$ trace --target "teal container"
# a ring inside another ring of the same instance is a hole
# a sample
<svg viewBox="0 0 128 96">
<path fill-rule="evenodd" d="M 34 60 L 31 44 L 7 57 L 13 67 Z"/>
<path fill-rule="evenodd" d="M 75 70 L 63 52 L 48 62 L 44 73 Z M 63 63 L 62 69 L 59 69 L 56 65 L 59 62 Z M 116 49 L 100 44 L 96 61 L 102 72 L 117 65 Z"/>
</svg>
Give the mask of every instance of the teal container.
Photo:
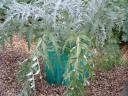
<svg viewBox="0 0 128 96">
<path fill-rule="evenodd" d="M 49 61 L 48 64 L 45 64 L 45 68 L 46 78 L 47 82 L 51 84 L 62 84 L 63 79 L 63 75 L 66 69 L 67 59 L 67 54 L 63 52 L 60 52 L 62 53 L 58 55 L 55 51 L 49 51 L 48 54 Z"/>
<path fill-rule="evenodd" d="M 60 54 L 57 54 L 56 51 L 48 51 L 48 53 L 49 63 L 48 61 L 46 65 L 45 63 L 45 69 L 46 77 L 46 81 L 50 84 L 67 84 L 68 82 L 68 80 L 64 81 L 63 76 L 63 75 L 65 72 L 67 68 L 66 69 L 67 65 L 68 57 L 68 53 L 66 52 L 60 52 Z M 88 69 L 87 68 L 83 69 L 85 70 L 83 74 L 85 74 L 86 77 L 90 76 L 89 75 Z M 81 61 L 81 67 L 83 65 L 83 61 Z M 81 79 L 81 76 L 77 77 L 80 79 Z"/>
</svg>

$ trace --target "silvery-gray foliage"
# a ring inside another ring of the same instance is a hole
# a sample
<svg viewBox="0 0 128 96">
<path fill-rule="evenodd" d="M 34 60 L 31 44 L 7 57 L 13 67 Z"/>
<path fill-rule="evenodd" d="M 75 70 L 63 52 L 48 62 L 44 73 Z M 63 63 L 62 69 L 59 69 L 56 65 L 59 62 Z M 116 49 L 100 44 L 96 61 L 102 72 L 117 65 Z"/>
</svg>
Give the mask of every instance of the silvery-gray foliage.
<svg viewBox="0 0 128 96">
<path fill-rule="evenodd" d="M 115 25 L 116 23 L 120 28 L 123 24 L 124 16 L 123 10 L 120 7 L 115 5 L 112 1 L 113 0 L 91 0 L 88 4 L 86 15 L 89 18 L 86 18 L 86 21 L 89 21 L 86 23 L 89 23 L 89 26 L 86 27 L 90 27 L 89 31 L 95 34 L 92 34 L 96 36 L 96 45 L 97 47 L 102 46 L 104 45 L 105 41 L 106 40 L 110 38 L 109 36 L 113 35 L 112 34 L 112 29 Z"/>
<path fill-rule="evenodd" d="M 49 22 L 54 25 L 51 26 L 55 27 L 57 22 L 57 16 L 61 18 L 65 18 L 60 14 L 65 11 L 68 12 L 69 16 L 70 14 L 73 19 L 74 19 L 72 23 L 75 23 L 73 24 L 80 22 L 82 20 L 81 17 L 82 19 L 83 4 L 81 0 L 71 0 L 73 1 L 69 0 L 42 0 L 31 3 L 28 4 L 23 2 L 18 3 L 17 1 L 13 0 L 4 0 L 4 2 L 0 4 L 6 6 L 8 10 L 6 10 L 6 18 L 4 24 L 5 24 L 9 21 L 14 18 L 18 18 L 16 19 L 23 21 L 27 21 L 29 17 L 33 18 L 35 20 L 40 18 L 46 21 L 47 22 Z"/>
<path fill-rule="evenodd" d="M 86 6 L 83 1 L 84 0 L 39 0 L 28 4 L 23 2 L 18 3 L 17 1 L 13 0 L 3 0 L 8 8 L 8 9 L 6 13 L 6 19 L 5 23 L 9 21 L 13 18 L 17 18 L 18 20 L 25 21 L 30 17 L 34 19 L 38 19 L 41 18 L 47 22 L 48 22 L 53 25 L 50 26 L 55 27 L 59 30 L 59 26 L 65 29 L 68 27 L 65 25 L 69 24 L 70 27 L 74 28 L 74 30 L 79 31 L 81 27 L 83 24 L 87 27 L 90 27 L 89 31 L 92 30 L 92 32 L 96 32 L 96 30 L 102 25 L 106 25 L 104 26 L 109 28 L 106 29 L 113 29 L 109 27 L 112 27 L 113 27 L 115 22 L 118 22 L 118 20 L 120 16 L 121 15 L 117 13 L 120 11 L 114 11 L 112 10 L 116 10 L 113 5 L 107 5 L 112 2 L 109 0 L 94 0 L 88 1 L 88 3 Z M 67 12 L 68 17 L 65 16 L 66 12 Z M 70 18 L 70 23 L 69 20 L 69 19 L 66 18 Z M 61 21 L 63 22 L 58 22 Z"/>
<path fill-rule="evenodd" d="M 104 42 L 108 37 L 107 36 L 110 32 L 110 35 L 113 27 L 114 27 L 115 23 L 119 25 L 120 26 L 122 25 L 124 18 L 123 19 L 124 15 L 121 10 L 118 6 L 114 6 L 112 0 L 91 0 L 86 4 L 85 5 L 83 0 L 40 0 L 36 1 L 32 0 L 33 1 L 29 3 L 21 2 L 20 3 L 15 0 L 3 0 L 0 5 L 2 5 L 6 6 L 6 16 L 4 24 L 3 22 L 4 25 L 13 19 L 17 19 L 19 21 L 24 22 L 22 21 L 27 21 L 31 18 L 34 20 L 43 19 L 43 24 L 40 26 L 44 26 L 50 25 L 53 30 L 53 31 L 60 32 L 63 34 L 72 30 L 76 31 L 76 32 L 80 31 L 82 27 L 86 28 L 86 32 L 91 32 L 99 38 L 96 39 L 98 45 L 97 46 L 101 45 L 99 44 L 98 43 L 102 42 L 103 45 L 104 43 Z M 106 35 L 105 37 L 101 35 L 103 34 L 107 34 Z M 104 32 L 101 31 L 103 28 Z M 100 36 L 101 36 L 103 37 L 98 37 Z M 98 32 L 98 36 L 97 35 Z"/>
</svg>

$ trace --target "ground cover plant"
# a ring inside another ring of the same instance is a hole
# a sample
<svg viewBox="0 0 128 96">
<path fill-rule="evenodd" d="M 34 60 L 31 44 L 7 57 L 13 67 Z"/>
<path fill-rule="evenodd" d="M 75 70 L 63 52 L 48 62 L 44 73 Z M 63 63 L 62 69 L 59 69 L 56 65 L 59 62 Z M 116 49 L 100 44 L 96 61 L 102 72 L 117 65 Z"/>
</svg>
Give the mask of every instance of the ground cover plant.
<svg viewBox="0 0 128 96">
<path fill-rule="evenodd" d="M 102 67 L 106 69 L 111 69 L 113 65 L 119 63 L 119 43 L 123 41 L 123 42 L 127 42 L 127 1 L 123 0 L 122 1 L 118 0 L 0 0 L 0 42 L 4 50 L 5 45 L 7 42 L 12 43 L 13 34 L 17 33 L 19 37 L 25 36 L 29 50 L 33 42 L 36 46 L 29 57 L 25 59 L 23 63 L 21 63 L 23 69 L 19 73 L 20 76 L 17 78 L 21 79 L 25 86 L 19 95 L 20 96 L 28 96 L 31 94 L 36 95 L 36 82 L 35 84 L 36 75 L 40 74 L 40 79 L 43 79 L 41 65 L 40 67 L 40 63 L 44 64 L 45 68 L 44 68 L 46 76 L 44 79 L 49 78 L 49 74 L 54 77 L 58 77 L 50 83 L 64 84 L 67 90 L 65 91 L 64 95 L 69 96 L 85 96 L 84 88 L 88 83 L 88 77 L 93 77 L 94 73 L 93 70 L 95 66 Z M 55 60 L 59 65 L 54 66 L 51 62 L 50 54 L 54 54 L 53 57 L 55 57 L 52 62 Z M 62 71 L 58 71 L 57 68 L 61 68 Z M 64 63 L 63 67 L 61 64 L 62 60 Z M 40 62 L 39 58 L 44 58 Z M 65 55 L 63 58 L 63 53 Z"/>
</svg>

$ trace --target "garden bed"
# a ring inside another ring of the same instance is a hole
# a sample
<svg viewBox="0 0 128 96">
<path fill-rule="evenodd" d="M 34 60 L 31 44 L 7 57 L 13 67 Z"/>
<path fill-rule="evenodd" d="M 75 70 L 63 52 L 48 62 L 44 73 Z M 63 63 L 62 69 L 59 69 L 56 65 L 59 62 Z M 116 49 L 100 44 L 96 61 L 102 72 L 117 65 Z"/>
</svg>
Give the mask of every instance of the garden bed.
<svg viewBox="0 0 128 96">
<path fill-rule="evenodd" d="M 26 43 L 22 40 L 22 47 L 17 46 L 17 37 L 15 37 L 14 40 L 15 41 L 13 44 L 13 48 L 9 47 L 7 47 L 5 51 L 0 53 L 0 96 L 16 96 L 20 91 L 22 87 L 21 84 L 18 83 L 16 77 L 17 72 L 18 72 L 20 67 L 17 61 L 21 61 L 27 57 L 29 53 L 29 52 L 26 47 Z M 127 67 L 123 65 L 119 65 L 121 66 L 116 66 L 110 70 L 109 71 L 105 71 L 98 69 L 95 70 L 95 75 L 93 80 L 90 80 L 90 85 L 86 87 L 86 90 L 87 96 L 121 96 L 124 84 L 128 81 L 128 67 Z M 65 90 L 66 89 L 62 86 L 49 85 L 47 82 L 43 81 L 43 84 L 39 83 L 42 81 L 38 80 L 36 85 L 37 89 L 37 95 L 40 96 L 62 96 Z"/>
<path fill-rule="evenodd" d="M 120 66 L 116 66 L 116 67 L 109 71 L 105 71 L 97 70 L 95 72 L 94 80 L 91 81 L 89 86 L 87 88 L 87 96 L 122 96 L 121 93 L 123 89 L 123 85 L 128 79 L 128 67 Z M 14 49 L 12 50 L 10 49 L 6 51 L 1 53 L 0 58 L 0 96 L 16 96 L 16 94 L 20 91 L 20 87 L 21 88 L 16 79 L 16 73 L 18 72 L 19 66 L 15 61 L 18 60 L 22 60 L 26 54 L 26 53 L 22 51 L 19 49 Z M 39 96 L 45 96 L 50 95 L 55 96 L 55 94 L 59 94 L 56 96 L 61 96 L 64 91 L 64 87 L 62 86 L 58 86 L 50 85 L 46 83 L 45 84 L 41 86 L 39 81 L 37 85 L 38 85 L 37 91 L 39 94 Z"/>
</svg>

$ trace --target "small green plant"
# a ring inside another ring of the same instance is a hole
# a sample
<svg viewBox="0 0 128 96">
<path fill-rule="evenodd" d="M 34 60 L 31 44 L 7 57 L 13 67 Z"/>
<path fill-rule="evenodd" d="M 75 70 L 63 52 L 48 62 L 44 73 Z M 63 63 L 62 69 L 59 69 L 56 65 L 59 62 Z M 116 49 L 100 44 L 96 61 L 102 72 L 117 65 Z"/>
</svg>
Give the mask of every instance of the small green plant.
<svg viewBox="0 0 128 96">
<path fill-rule="evenodd" d="M 114 44 L 116 45 L 112 44 L 114 45 L 109 45 L 105 48 L 107 49 L 103 49 L 105 50 L 98 52 L 98 50 L 95 56 L 94 55 L 94 60 L 96 64 L 96 67 L 99 68 L 103 69 L 104 70 L 109 70 L 113 68 L 115 66 L 119 65 L 120 63 L 120 54 L 121 56 L 120 52 L 119 45 Z"/>
<path fill-rule="evenodd" d="M 37 74 L 38 75 L 40 75 L 40 79 L 42 79 L 42 77 L 41 73 L 42 75 L 39 62 L 38 57 L 35 56 L 31 59 L 27 59 L 21 63 L 22 65 L 21 64 L 21 69 L 18 74 L 18 79 L 22 81 L 23 83 L 24 81 L 23 85 L 23 89 L 18 96 L 30 96 L 31 95 L 36 96 L 36 86 L 35 82 Z"/>
<path fill-rule="evenodd" d="M 91 56 L 91 52 L 89 48 L 91 47 L 91 40 L 83 33 L 85 32 L 79 32 L 78 34 L 74 34 L 74 32 L 71 36 L 70 34 L 67 40 L 66 41 L 66 45 L 64 46 L 67 46 L 69 50 L 70 49 L 71 49 L 69 53 L 69 58 L 66 71 L 64 76 L 66 81 L 66 82 L 70 82 L 67 87 L 67 91 L 65 93 L 66 96 L 83 96 L 85 95 L 85 91 L 84 88 L 87 82 L 88 75 L 89 76 L 93 76 L 93 63 L 91 67 L 91 62 L 88 62 L 90 58 L 89 57 Z M 68 44 L 73 44 L 71 48 L 69 48 L 69 46 Z"/>
</svg>

